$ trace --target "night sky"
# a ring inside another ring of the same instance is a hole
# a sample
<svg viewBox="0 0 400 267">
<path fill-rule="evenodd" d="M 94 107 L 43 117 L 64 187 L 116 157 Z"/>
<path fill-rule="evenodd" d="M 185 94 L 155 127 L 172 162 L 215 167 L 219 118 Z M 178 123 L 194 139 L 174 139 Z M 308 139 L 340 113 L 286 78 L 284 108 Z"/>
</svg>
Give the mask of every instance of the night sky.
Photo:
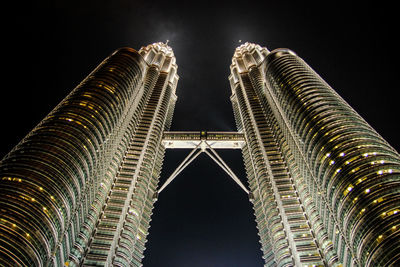
<svg viewBox="0 0 400 267">
<path fill-rule="evenodd" d="M 3 8 L 3 17 L 10 14 L 2 24 L 2 83 L 0 101 L 1 126 L 0 159 L 8 152 L 111 52 L 120 47 L 127 46 L 137 49 L 150 43 L 169 40 L 177 59 L 179 79 L 177 90 L 178 97 L 171 130 L 211 130 L 232 131 L 236 130 L 230 101 L 229 66 L 235 48 L 246 41 L 257 43 L 270 49 L 285 47 L 292 49 L 312 67 L 369 123 L 396 149 L 400 151 L 398 98 L 396 94 L 399 89 L 398 77 L 399 46 L 396 7 L 382 1 L 366 2 L 360 5 L 337 1 L 321 1 L 314 3 L 299 1 L 295 4 L 282 1 L 246 1 L 219 3 L 215 1 L 187 1 L 182 4 L 165 1 L 158 3 L 151 1 L 52 1 L 17 1 L 11 7 Z M 246 194 L 204 153 L 178 176 L 160 195 L 155 207 L 143 263 L 145 267 L 162 266 L 261 266 L 263 262 L 252 208 Z M 189 151 L 167 151 L 161 176 L 161 183 L 170 175 Z M 247 186 L 240 151 L 219 151 L 221 155 Z"/>
</svg>

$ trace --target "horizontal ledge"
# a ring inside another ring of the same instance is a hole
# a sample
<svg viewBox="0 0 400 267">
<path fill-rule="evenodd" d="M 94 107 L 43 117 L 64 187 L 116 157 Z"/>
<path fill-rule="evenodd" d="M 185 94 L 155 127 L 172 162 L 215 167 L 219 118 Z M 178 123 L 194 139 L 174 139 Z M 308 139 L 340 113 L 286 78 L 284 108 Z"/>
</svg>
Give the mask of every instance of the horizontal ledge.
<svg viewBox="0 0 400 267">
<path fill-rule="evenodd" d="M 198 146 L 203 142 L 207 141 L 209 146 L 215 149 L 242 149 L 245 144 L 245 139 L 243 133 L 233 132 L 222 132 L 200 131 L 173 131 L 169 132 L 164 132 L 163 139 L 163 144 L 165 148 L 170 149 L 180 149 L 178 148 L 187 149 L 194 148 Z"/>
</svg>

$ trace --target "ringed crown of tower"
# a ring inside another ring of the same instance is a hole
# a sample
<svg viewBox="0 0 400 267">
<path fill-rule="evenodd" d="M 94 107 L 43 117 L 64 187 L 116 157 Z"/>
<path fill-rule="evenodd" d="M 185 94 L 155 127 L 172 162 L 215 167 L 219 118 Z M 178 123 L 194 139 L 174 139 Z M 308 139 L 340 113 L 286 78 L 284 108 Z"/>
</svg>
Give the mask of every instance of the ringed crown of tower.
<svg viewBox="0 0 400 267">
<path fill-rule="evenodd" d="M 176 86 L 179 79 L 177 72 L 178 67 L 176 63 L 176 59 L 172 49 L 168 44 L 161 42 L 158 42 L 144 46 L 139 50 L 139 54 L 142 56 L 146 63 L 150 66 L 155 67 L 161 71 L 159 72 L 165 73 L 169 73 L 169 81 L 173 86 L 176 90 Z"/>
<path fill-rule="evenodd" d="M 235 49 L 230 68 L 231 100 L 237 131 L 169 131 L 177 98 L 175 93 L 178 80 L 176 58 L 167 41 L 150 44 L 137 50 L 126 47 L 118 49 L 108 57 L 84 80 L 0 162 L 0 266 L 141 266 L 154 206 L 160 193 L 200 154 L 205 153 L 219 165 L 245 192 L 253 206 L 265 266 L 398 266 L 400 255 L 399 239 L 400 235 L 400 155 L 309 66 L 290 49 L 280 48 L 270 51 L 265 47 L 247 41 Z M 216 151 L 218 149 L 241 149 L 248 182 L 246 187 Z M 166 149 L 192 149 L 165 182 L 159 187 L 161 170 Z"/>
</svg>

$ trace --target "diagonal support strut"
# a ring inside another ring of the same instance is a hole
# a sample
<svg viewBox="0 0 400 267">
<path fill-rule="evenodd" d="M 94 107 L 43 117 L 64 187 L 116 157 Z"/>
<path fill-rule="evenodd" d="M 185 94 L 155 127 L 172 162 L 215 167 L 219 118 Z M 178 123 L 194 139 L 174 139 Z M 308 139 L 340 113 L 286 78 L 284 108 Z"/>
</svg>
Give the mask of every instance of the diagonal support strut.
<svg viewBox="0 0 400 267">
<path fill-rule="evenodd" d="M 175 170 L 155 194 L 154 194 L 153 198 L 155 201 L 158 197 L 158 194 L 162 192 L 185 168 L 203 152 L 205 153 L 213 160 L 233 179 L 242 189 L 245 193 L 249 195 L 250 200 L 251 202 L 254 198 L 252 194 L 245 186 L 235 174 L 232 170 L 227 164 L 218 154 L 206 140 L 200 141 Z M 208 151 L 210 149 L 211 153 Z"/>
<path fill-rule="evenodd" d="M 248 194 L 249 194 L 249 190 L 248 190 L 234 173 L 225 162 L 216 152 L 216 151 L 209 147 L 211 151 L 212 151 L 214 155 L 213 155 L 209 152 L 207 150 L 203 151 L 220 166 L 236 183 Z M 214 156 L 215 154 L 215 158 Z"/>
<path fill-rule="evenodd" d="M 161 193 L 167 185 L 171 183 L 173 179 L 195 159 L 202 151 L 203 150 L 199 150 L 192 158 L 192 156 L 196 151 L 199 148 L 200 144 L 194 148 L 182 162 L 175 170 L 166 181 L 160 188 L 157 193 Z"/>
</svg>

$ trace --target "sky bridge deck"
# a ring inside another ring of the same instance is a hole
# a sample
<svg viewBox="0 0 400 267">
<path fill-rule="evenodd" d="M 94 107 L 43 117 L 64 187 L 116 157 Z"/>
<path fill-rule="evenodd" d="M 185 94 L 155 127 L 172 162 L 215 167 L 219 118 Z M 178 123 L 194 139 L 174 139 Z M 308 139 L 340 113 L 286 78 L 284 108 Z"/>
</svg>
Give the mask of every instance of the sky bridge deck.
<svg viewBox="0 0 400 267">
<path fill-rule="evenodd" d="M 171 131 L 167 132 L 164 132 L 163 139 L 163 143 L 166 149 L 188 149 L 197 147 L 201 147 L 201 143 L 206 143 L 214 149 L 242 149 L 245 143 L 245 138 L 243 133 L 236 132 L 232 132 L 202 131 Z"/>
</svg>

